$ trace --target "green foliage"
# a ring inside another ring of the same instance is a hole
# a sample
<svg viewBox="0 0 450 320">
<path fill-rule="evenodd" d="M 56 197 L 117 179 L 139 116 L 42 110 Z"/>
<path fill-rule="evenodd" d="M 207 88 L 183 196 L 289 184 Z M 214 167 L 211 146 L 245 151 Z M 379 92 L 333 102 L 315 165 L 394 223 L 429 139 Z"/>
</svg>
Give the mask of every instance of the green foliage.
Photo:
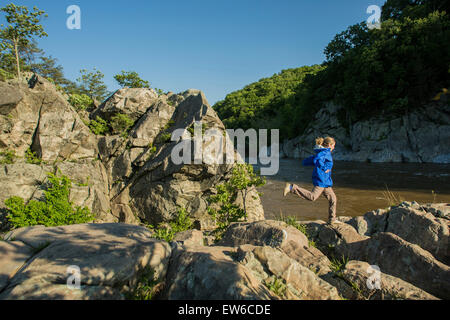
<svg viewBox="0 0 450 320">
<path fill-rule="evenodd" d="M 151 159 L 156 152 L 157 150 L 156 146 L 153 146 L 153 144 L 149 144 L 148 149 L 148 154 L 147 161 Z"/>
<path fill-rule="evenodd" d="M 111 118 L 110 124 L 111 132 L 114 134 L 119 134 L 124 135 L 128 133 L 129 129 L 133 126 L 134 122 L 132 119 L 130 119 L 128 115 L 120 113 L 117 114 Z"/>
<path fill-rule="evenodd" d="M 100 71 L 95 68 L 94 67 L 93 71 L 89 71 L 85 69 L 80 70 L 81 77 L 76 80 L 80 83 L 80 92 L 85 94 L 94 99 L 101 101 L 105 99 L 108 94 L 107 87 L 103 82 L 104 74 Z"/>
<path fill-rule="evenodd" d="M 268 289 L 280 297 L 283 298 L 286 294 L 287 287 L 283 279 L 275 277 L 270 277 L 264 281 L 264 283 Z"/>
<path fill-rule="evenodd" d="M 158 88 L 154 88 L 154 89 L 158 95 L 159 96 L 164 95 L 164 91 L 163 90 Z"/>
<path fill-rule="evenodd" d="M 173 220 L 166 224 L 160 224 L 156 227 L 149 225 L 148 228 L 152 230 L 155 234 L 155 238 L 169 242 L 173 241 L 175 234 L 192 229 L 193 227 L 193 223 L 187 212 L 185 208 L 179 208 L 177 212 L 177 217 Z"/>
<path fill-rule="evenodd" d="M 349 259 L 344 256 L 343 255 L 341 259 L 337 259 L 335 258 L 330 261 L 330 269 L 335 273 L 338 275 L 341 275 L 343 271 L 344 271 L 349 260 Z"/>
<path fill-rule="evenodd" d="M 15 160 L 17 157 L 14 150 L 6 150 L 0 152 L 0 164 L 12 164 L 16 161 Z"/>
<path fill-rule="evenodd" d="M 0 39 L 2 39 L 2 45 L 3 49 L 10 49 L 12 55 L 14 55 L 16 59 L 16 70 L 19 80 L 21 76 L 19 47 L 27 47 L 30 43 L 34 36 L 39 38 L 48 36 L 43 27 L 40 23 L 42 18 L 47 16 L 44 11 L 37 9 L 39 8 L 34 7 L 32 12 L 25 6 L 16 6 L 15 4 L 11 3 L 0 9 L 5 15 L 7 26 L 1 25 L 0 34 Z"/>
<path fill-rule="evenodd" d="M 263 178 L 255 174 L 253 170 L 253 166 L 249 164 L 237 164 L 233 167 L 231 178 L 226 182 L 216 186 L 217 194 L 209 197 L 208 201 L 212 204 L 217 204 L 219 208 L 208 207 L 208 212 L 214 219 L 218 227 L 217 229 L 218 237 L 225 231 L 232 222 L 245 221 L 247 217 L 246 205 L 247 197 L 250 191 L 257 187 L 263 186 L 266 182 L 265 178 Z M 239 194 L 243 201 L 243 208 L 236 204 Z"/>
<path fill-rule="evenodd" d="M 157 292 L 156 293 L 158 282 L 155 276 L 155 272 L 151 268 L 147 267 L 143 271 L 139 277 L 136 284 L 135 288 L 126 294 L 125 295 L 126 300 L 142 300 L 146 301 L 148 300 L 152 300 Z"/>
<path fill-rule="evenodd" d="M 121 87 L 138 88 L 150 88 L 150 83 L 140 78 L 137 72 L 133 71 L 125 72 L 127 71 L 122 71 L 122 73 L 114 76 L 114 78 L 118 83 Z"/>
<path fill-rule="evenodd" d="M 280 220 L 302 232 L 308 239 L 308 243 L 310 247 L 317 247 L 315 241 L 311 240 L 310 236 L 307 230 L 307 226 L 303 224 L 298 223 L 295 217 L 289 216 L 290 217 L 282 218 Z"/>
<path fill-rule="evenodd" d="M 226 96 L 225 100 L 217 102 L 213 108 L 217 111 L 219 116 L 227 128 L 237 129 L 241 128 L 245 130 L 251 128 L 280 129 L 280 134 L 281 138 L 295 137 L 300 132 L 302 126 L 306 127 L 307 121 L 300 117 L 299 114 L 301 108 L 308 109 L 309 106 L 305 104 L 304 91 L 304 84 L 306 79 L 323 69 L 320 65 L 310 66 L 293 69 L 284 70 L 276 74 L 269 78 L 265 78 L 247 86 L 241 90 L 232 93 Z"/>
<path fill-rule="evenodd" d="M 109 131 L 109 127 L 107 122 L 103 119 L 98 116 L 97 115 L 96 120 L 91 120 L 88 125 L 92 132 L 97 135 L 106 135 Z"/>
<path fill-rule="evenodd" d="M 297 229 L 303 233 L 307 236 L 308 236 L 306 225 L 305 225 L 298 223 L 295 217 L 290 216 L 282 219 L 280 220 L 282 221 L 291 226 L 292 226 Z"/>
<path fill-rule="evenodd" d="M 78 111 L 80 111 L 85 110 L 89 108 L 93 105 L 93 101 L 88 95 L 84 94 L 71 94 L 69 97 L 69 103 Z"/>
<path fill-rule="evenodd" d="M 4 81 L 14 78 L 14 75 L 11 73 L 5 70 L 0 68 L 0 81 Z"/>
<path fill-rule="evenodd" d="M 191 125 L 187 130 L 193 137 L 195 133 L 195 123 Z M 207 129 L 207 124 L 203 122 L 202 123 L 202 135 L 204 135 Z M 224 133 L 225 135 L 225 132 Z"/>
<path fill-rule="evenodd" d="M 118 134 L 125 138 L 128 136 L 129 131 L 134 124 L 134 120 L 130 119 L 128 115 L 119 113 L 111 118 L 110 123 L 97 115 L 95 120 L 90 120 L 87 124 L 93 133 L 97 135 Z"/>
<path fill-rule="evenodd" d="M 325 50 L 327 58 L 327 67 L 312 84 L 312 88 L 324 99 L 332 99 L 346 107 L 340 121 L 347 126 L 356 121 L 366 119 L 376 115 L 401 115 L 413 109 L 424 105 L 443 88 L 448 88 L 448 75 L 450 56 L 450 21 L 447 14 L 443 12 L 434 12 L 424 17 L 416 18 L 405 17 L 397 20 L 389 19 L 382 22 L 381 29 L 368 30 L 365 23 L 352 26 L 342 33 L 338 34 Z"/>
<path fill-rule="evenodd" d="M 383 22 L 390 19 L 398 20 L 407 17 L 415 19 L 422 18 L 427 16 L 431 13 L 438 11 L 447 11 L 450 6 L 450 0 L 387 0 L 382 8 L 382 14 L 381 18 Z"/>
<path fill-rule="evenodd" d="M 42 159 L 38 158 L 35 152 L 34 152 L 30 149 L 29 148 L 26 152 L 25 159 L 26 157 L 26 162 L 30 164 L 34 164 L 39 165 L 42 163 Z"/>
<path fill-rule="evenodd" d="M 167 132 L 163 132 L 162 135 L 161 133 L 157 140 L 157 143 L 161 143 L 162 144 L 167 143 L 171 141 L 172 134 Z"/>
<path fill-rule="evenodd" d="M 153 144 L 149 144 L 148 146 L 149 150 L 149 153 L 153 154 L 154 153 L 155 153 L 157 149 L 155 145 L 154 147 Z"/>
<path fill-rule="evenodd" d="M 68 94 L 73 93 L 74 90 L 68 90 L 72 87 L 77 85 L 72 82 L 64 77 L 63 67 L 61 65 L 57 65 L 57 59 L 51 56 L 47 57 L 43 55 L 43 51 L 37 48 L 38 52 L 39 58 L 38 62 L 33 61 L 29 64 L 30 70 L 36 73 L 54 83 L 56 87 Z"/>
<path fill-rule="evenodd" d="M 329 100 L 345 107 L 338 114 L 339 122 L 348 129 L 355 122 L 377 116 L 389 117 L 402 115 L 416 108 L 427 105 L 436 94 L 449 86 L 450 36 L 450 22 L 448 14 L 450 0 L 387 0 L 383 7 L 381 29 L 368 29 L 366 22 L 359 23 L 336 35 L 324 50 L 326 60 L 323 65 L 286 70 L 270 78 L 263 79 L 229 95 L 224 100 L 217 103 L 214 107 L 227 128 L 237 129 L 262 128 L 271 129 L 280 128 L 280 139 L 292 138 L 302 134 L 312 120 L 316 112 Z"/>
<path fill-rule="evenodd" d="M 38 225 L 43 225 L 47 227 L 85 223 L 91 221 L 95 218 L 87 207 L 82 208 L 78 206 L 74 207 L 69 198 L 71 185 L 71 181 L 67 176 L 63 175 L 59 177 L 51 173 L 47 173 L 50 185 L 44 194 L 44 201 L 40 201 L 32 200 L 25 204 L 24 199 L 16 196 L 10 198 L 4 201 L 8 211 L 7 217 L 14 228 L 24 227 Z"/>
</svg>

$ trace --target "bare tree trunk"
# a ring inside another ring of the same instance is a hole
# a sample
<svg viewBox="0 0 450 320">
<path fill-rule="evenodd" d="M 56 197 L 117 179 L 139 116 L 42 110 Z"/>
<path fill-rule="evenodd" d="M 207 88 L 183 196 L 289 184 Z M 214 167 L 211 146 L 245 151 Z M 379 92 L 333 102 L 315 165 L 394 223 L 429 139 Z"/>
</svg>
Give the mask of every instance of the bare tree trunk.
<svg viewBox="0 0 450 320">
<path fill-rule="evenodd" d="M 18 41 L 14 39 L 13 42 L 14 42 L 15 56 L 16 56 L 17 70 L 18 79 L 20 82 L 21 78 L 20 61 L 19 57 L 18 46 Z"/>
</svg>

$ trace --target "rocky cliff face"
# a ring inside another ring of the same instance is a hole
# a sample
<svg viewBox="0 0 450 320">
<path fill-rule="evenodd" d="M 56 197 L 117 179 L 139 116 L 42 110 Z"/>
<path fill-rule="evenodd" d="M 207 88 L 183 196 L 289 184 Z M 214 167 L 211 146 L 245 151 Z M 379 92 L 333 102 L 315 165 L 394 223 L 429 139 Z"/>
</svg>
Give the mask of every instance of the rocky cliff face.
<svg viewBox="0 0 450 320">
<path fill-rule="evenodd" d="M 95 136 L 61 93 L 50 83 L 41 78 L 34 88 L 30 89 L 26 83 L 17 84 L 0 82 L 0 152 L 14 151 L 16 156 L 14 163 L 1 165 L 0 182 L 2 189 L 0 196 L 0 207 L 4 207 L 4 200 L 12 196 L 20 196 L 28 200 L 41 198 L 47 181 L 46 173 L 58 170 L 73 181 L 71 199 L 75 205 L 86 206 L 97 215 L 97 222 L 118 222 L 137 223 L 141 220 L 151 223 L 159 223 L 173 218 L 181 206 L 205 228 L 213 224 L 207 212 L 207 197 L 215 192 L 215 186 L 229 177 L 234 164 L 220 165 L 197 164 L 175 165 L 171 160 L 171 153 L 177 142 L 170 141 L 170 136 L 175 129 L 188 129 L 197 121 L 202 121 L 206 128 L 224 129 L 223 125 L 201 91 L 189 90 L 180 95 L 172 94 L 159 96 L 151 89 L 123 89 L 116 92 L 105 102 L 89 114 L 81 114 L 85 118 L 111 120 L 116 114 L 126 115 L 133 123 L 127 135 Z M 253 221 L 265 218 L 258 195 L 255 190 L 248 199 L 249 220 Z M 33 151 L 42 161 L 41 165 L 29 164 L 24 160 L 27 150 Z"/>
<path fill-rule="evenodd" d="M 284 156 L 295 158 L 304 158 L 312 155 L 315 138 L 322 136 L 330 136 L 335 137 L 337 144 L 334 156 L 335 160 L 369 162 L 408 162 L 431 163 L 450 163 L 450 107 L 445 96 L 441 100 L 419 110 L 414 111 L 405 116 L 392 119 L 374 118 L 352 124 L 348 130 L 339 122 L 338 116 L 343 108 L 330 103 L 317 113 L 314 120 L 309 126 L 304 135 L 284 143 L 281 148 Z"/>
</svg>

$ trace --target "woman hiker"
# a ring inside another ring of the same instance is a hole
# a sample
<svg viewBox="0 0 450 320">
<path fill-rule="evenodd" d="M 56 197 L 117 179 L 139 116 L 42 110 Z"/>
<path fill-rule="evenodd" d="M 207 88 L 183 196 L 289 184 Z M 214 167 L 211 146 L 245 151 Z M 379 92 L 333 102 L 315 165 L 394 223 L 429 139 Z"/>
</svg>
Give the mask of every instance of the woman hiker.
<svg viewBox="0 0 450 320">
<path fill-rule="evenodd" d="M 336 143 L 334 138 L 329 137 L 325 138 L 320 138 L 316 139 L 315 155 L 308 158 L 303 161 L 303 166 L 315 166 L 312 178 L 314 186 L 313 190 L 311 192 L 296 185 L 287 183 L 284 192 L 284 196 L 290 193 L 295 194 L 304 199 L 311 201 L 315 201 L 323 194 L 325 198 L 329 201 L 329 213 L 328 224 L 341 222 L 336 219 L 337 198 L 332 188 L 333 184 L 331 177 L 331 173 L 333 166 L 332 152 L 335 148 Z"/>
</svg>

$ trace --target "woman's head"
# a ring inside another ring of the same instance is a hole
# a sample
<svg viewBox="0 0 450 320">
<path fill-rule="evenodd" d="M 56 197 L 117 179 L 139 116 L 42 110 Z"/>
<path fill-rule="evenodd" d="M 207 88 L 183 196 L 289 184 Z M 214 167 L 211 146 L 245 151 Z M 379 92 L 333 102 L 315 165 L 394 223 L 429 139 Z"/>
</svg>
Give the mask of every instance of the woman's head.
<svg viewBox="0 0 450 320">
<path fill-rule="evenodd" d="M 317 138 L 316 140 L 316 144 L 319 145 L 320 145 L 325 148 L 329 148 L 333 151 L 335 147 L 336 143 L 335 139 L 331 137 L 327 137 L 325 138 Z"/>
</svg>

